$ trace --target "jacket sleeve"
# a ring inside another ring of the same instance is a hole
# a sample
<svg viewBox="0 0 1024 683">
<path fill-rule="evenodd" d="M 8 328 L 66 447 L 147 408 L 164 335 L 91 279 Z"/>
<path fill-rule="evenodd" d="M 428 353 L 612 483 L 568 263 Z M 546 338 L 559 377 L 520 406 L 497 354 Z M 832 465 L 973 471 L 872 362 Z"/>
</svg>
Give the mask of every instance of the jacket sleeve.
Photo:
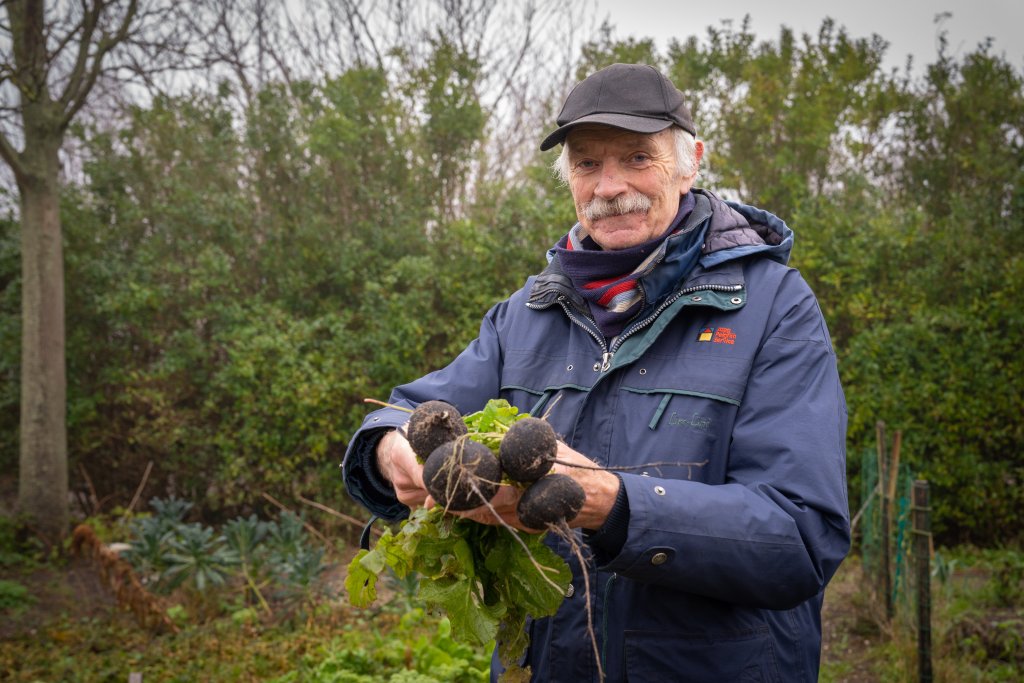
<svg viewBox="0 0 1024 683">
<path fill-rule="evenodd" d="M 477 338 L 446 367 L 393 390 L 387 403 L 411 409 L 428 400 L 442 400 L 454 405 L 462 414 L 473 413 L 499 394 L 502 357 L 497 328 L 503 318 L 508 302 L 503 302 L 493 307 L 484 318 Z M 384 408 L 370 413 L 350 441 L 342 464 L 343 478 L 347 489 L 352 497 L 373 513 L 387 520 L 404 518 L 410 510 L 396 499 L 394 491 L 376 470 L 375 446 L 384 432 L 404 425 L 410 415 L 406 412 L 392 408 Z"/>
<path fill-rule="evenodd" d="M 691 481 L 622 474 L 630 509 L 629 531 L 623 549 L 602 568 L 634 580 L 658 584 L 741 605 L 777 609 L 793 607 L 821 592 L 849 549 L 850 539 L 845 473 L 846 408 L 833 351 L 820 310 L 809 288 L 796 272 L 791 270 L 776 298 L 776 307 L 766 336 L 753 361 L 749 381 L 732 430 L 725 483 L 714 485 Z"/>
</svg>

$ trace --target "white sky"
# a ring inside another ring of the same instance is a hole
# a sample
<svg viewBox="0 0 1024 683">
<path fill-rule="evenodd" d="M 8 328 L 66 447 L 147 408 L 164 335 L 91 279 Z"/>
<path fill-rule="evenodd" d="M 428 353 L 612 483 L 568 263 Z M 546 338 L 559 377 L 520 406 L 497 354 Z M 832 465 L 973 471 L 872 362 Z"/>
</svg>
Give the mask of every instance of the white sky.
<svg viewBox="0 0 1024 683">
<path fill-rule="evenodd" d="M 1024 3 L 1020 0 L 841 0 L 763 0 L 759 2 L 728 0 L 709 0 L 705 2 L 690 2 L 686 0 L 597 0 L 599 24 L 606 16 L 616 28 L 616 37 L 653 38 L 663 52 L 671 38 L 684 39 L 692 34 L 705 39 L 707 26 L 721 26 L 721 20 L 731 19 L 737 29 L 746 13 L 751 16 L 751 28 L 760 40 L 777 40 L 780 25 L 790 26 L 798 36 L 804 33 L 816 34 L 824 17 L 830 17 L 853 38 L 867 38 L 876 33 L 890 43 L 885 57 L 887 66 L 903 68 L 908 54 L 914 55 L 915 70 L 936 60 L 938 42 L 935 15 L 950 11 L 953 16 L 941 25 L 947 30 L 950 54 L 960 56 L 973 51 L 987 37 L 994 38 L 993 53 L 1002 55 L 1019 69 L 1024 69 Z"/>
</svg>

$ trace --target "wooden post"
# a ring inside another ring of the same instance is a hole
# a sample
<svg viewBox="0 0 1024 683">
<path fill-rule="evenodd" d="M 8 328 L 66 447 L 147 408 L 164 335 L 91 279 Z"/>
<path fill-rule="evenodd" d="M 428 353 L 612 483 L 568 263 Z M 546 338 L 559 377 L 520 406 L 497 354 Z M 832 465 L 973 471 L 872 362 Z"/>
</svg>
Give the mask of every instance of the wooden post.
<svg viewBox="0 0 1024 683">
<path fill-rule="evenodd" d="M 896 430 L 894 434 L 893 440 L 889 456 L 889 470 L 888 495 L 891 505 L 898 497 L 898 491 L 901 442 L 902 435 L 901 430 Z M 890 512 L 890 517 L 892 516 L 892 512 Z"/>
<path fill-rule="evenodd" d="M 893 617 L 893 609 L 890 564 L 890 526 L 889 497 L 888 493 L 889 485 L 889 466 L 886 445 L 886 431 L 884 422 L 878 421 L 876 425 L 876 437 L 877 441 L 879 489 L 881 551 L 879 579 L 884 602 L 886 619 L 891 621 Z"/>
<path fill-rule="evenodd" d="M 916 574 L 918 631 L 918 665 L 919 673 L 918 680 L 922 683 L 932 683 L 931 630 L 931 619 L 930 564 L 931 546 L 929 492 L 928 481 L 916 480 L 913 485 L 913 525 Z"/>
</svg>

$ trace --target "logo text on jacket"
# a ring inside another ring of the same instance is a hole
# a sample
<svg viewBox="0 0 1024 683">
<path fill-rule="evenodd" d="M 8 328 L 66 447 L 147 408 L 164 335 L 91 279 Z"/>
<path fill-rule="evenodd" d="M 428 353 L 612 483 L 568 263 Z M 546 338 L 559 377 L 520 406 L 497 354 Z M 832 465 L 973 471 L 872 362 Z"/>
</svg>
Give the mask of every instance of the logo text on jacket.
<svg viewBox="0 0 1024 683">
<path fill-rule="evenodd" d="M 706 327 L 699 333 L 698 342 L 722 343 L 731 345 L 735 344 L 736 334 L 730 328 L 724 327 L 712 328 L 714 327 Z"/>
</svg>

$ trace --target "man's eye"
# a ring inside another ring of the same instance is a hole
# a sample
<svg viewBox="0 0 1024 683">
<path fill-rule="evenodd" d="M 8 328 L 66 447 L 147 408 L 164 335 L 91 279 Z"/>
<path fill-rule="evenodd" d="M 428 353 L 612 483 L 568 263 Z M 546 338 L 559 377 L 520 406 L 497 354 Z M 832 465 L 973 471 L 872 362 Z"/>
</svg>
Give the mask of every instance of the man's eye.
<svg viewBox="0 0 1024 683">
<path fill-rule="evenodd" d="M 646 162 L 650 160 L 650 156 L 644 153 L 637 153 L 632 156 L 632 161 L 635 163 L 642 163 Z"/>
<path fill-rule="evenodd" d="M 576 163 L 577 168 L 586 169 L 594 168 L 597 164 L 592 160 L 581 160 Z"/>
</svg>

